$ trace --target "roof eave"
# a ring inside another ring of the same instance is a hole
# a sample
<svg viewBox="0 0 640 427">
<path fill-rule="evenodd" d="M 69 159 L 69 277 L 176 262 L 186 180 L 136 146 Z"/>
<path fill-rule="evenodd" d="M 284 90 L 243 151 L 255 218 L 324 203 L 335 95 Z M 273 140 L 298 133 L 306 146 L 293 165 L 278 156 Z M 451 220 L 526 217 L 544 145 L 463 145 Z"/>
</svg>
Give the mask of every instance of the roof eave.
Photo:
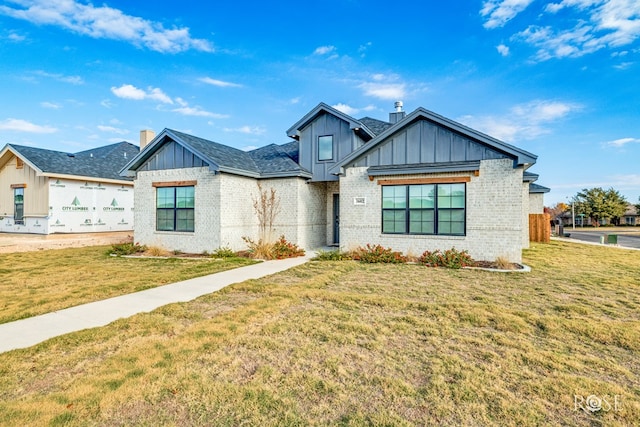
<svg viewBox="0 0 640 427">
<path fill-rule="evenodd" d="M 286 132 L 287 136 L 298 140 L 300 135 L 300 131 L 318 116 L 321 112 L 331 114 L 349 123 L 350 129 L 354 131 L 361 131 L 370 136 L 370 138 L 374 138 L 375 134 L 362 123 L 358 120 L 324 103 L 320 103 L 313 109 L 299 120 L 291 127 Z"/>
<path fill-rule="evenodd" d="M 133 182 L 129 180 L 124 180 L 108 178 L 75 175 L 55 173 L 43 173 L 39 175 L 41 176 L 51 178 L 61 179 L 65 179 L 79 181 L 85 181 L 100 182 L 116 184 L 125 185 L 133 185 Z"/>
</svg>

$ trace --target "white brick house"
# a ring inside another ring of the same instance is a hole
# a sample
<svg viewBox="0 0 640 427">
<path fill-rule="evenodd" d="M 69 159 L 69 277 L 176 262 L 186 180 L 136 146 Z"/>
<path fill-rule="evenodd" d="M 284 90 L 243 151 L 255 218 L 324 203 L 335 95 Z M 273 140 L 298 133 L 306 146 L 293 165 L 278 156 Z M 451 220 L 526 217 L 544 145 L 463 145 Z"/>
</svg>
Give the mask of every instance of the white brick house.
<svg viewBox="0 0 640 427">
<path fill-rule="evenodd" d="M 325 104 L 320 104 L 286 131 L 293 141 L 283 145 L 271 145 L 247 152 L 166 128 L 121 170 L 121 174 L 135 177 L 135 240 L 140 243 L 189 252 L 210 251 L 223 246 L 238 250 L 247 247 L 241 237 L 257 238 L 258 223 L 253 207 L 260 188 L 274 188 L 281 202 L 281 211 L 274 224 L 275 234 L 306 248 L 336 245 L 343 249 L 378 243 L 396 250 L 421 254 L 424 250 L 449 249 L 467 250 L 474 259 L 491 260 L 501 257 L 520 263 L 522 248 L 528 246 L 528 213 L 543 213 L 540 194 L 549 189 L 532 184 L 538 176 L 524 171 L 536 162 L 536 156 L 421 108 L 407 115 L 399 107 L 386 122 L 370 118 L 355 119 Z"/>
</svg>

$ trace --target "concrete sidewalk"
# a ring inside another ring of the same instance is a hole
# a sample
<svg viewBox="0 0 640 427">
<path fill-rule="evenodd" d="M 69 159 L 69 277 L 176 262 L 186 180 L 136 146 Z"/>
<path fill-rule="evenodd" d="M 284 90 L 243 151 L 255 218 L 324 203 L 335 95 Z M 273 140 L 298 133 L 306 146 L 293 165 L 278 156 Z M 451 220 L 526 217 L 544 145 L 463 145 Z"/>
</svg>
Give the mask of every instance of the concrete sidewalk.
<svg viewBox="0 0 640 427">
<path fill-rule="evenodd" d="M 118 319 L 153 310 L 164 305 L 177 302 L 185 302 L 219 290 L 229 285 L 266 276 L 303 264 L 314 256 L 313 252 L 301 257 L 282 260 L 269 261 L 225 271 L 134 293 L 111 298 L 4 324 L 0 324 L 0 353 L 16 349 L 29 347 L 54 337 L 85 329 L 104 326 Z"/>
</svg>

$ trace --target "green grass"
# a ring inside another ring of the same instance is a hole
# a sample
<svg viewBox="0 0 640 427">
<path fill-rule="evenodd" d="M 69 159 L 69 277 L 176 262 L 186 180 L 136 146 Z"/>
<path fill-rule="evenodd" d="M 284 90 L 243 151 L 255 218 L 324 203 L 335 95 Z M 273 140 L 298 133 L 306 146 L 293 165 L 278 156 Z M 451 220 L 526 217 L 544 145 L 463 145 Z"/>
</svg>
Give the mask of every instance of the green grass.
<svg viewBox="0 0 640 427">
<path fill-rule="evenodd" d="M 140 259 L 106 256 L 107 246 L 90 247 L 4 254 L 0 254 L 0 324 L 85 303 L 134 292 L 254 263 L 253 261 L 237 258 L 228 258 L 223 260 L 205 259 Z"/>
<path fill-rule="evenodd" d="M 524 262 L 534 269 L 529 274 L 424 268 L 416 265 L 385 265 L 345 262 L 312 262 L 279 274 L 238 284 L 188 303 L 174 304 L 99 328 L 66 335 L 27 349 L 0 354 L 0 422 L 9 425 L 264 425 L 268 426 L 293 425 L 525 425 L 632 426 L 640 419 L 640 252 L 594 246 L 553 242 L 526 250 Z M 593 414 L 575 408 L 575 395 L 617 398 L 622 407 Z"/>
</svg>

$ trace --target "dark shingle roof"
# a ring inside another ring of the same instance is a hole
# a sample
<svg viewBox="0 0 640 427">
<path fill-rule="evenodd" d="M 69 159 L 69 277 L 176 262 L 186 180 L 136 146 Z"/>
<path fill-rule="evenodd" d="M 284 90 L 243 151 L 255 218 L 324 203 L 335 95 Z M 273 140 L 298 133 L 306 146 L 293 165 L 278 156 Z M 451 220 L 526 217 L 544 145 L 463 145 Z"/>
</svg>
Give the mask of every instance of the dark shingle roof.
<svg viewBox="0 0 640 427">
<path fill-rule="evenodd" d="M 211 162 L 221 168 L 247 172 L 251 175 L 263 176 L 269 175 L 309 173 L 298 164 L 298 141 L 280 145 L 272 144 L 247 152 L 215 142 L 170 129 L 166 129 L 168 135 L 177 139 L 189 147 L 197 155 L 202 156 L 203 160 Z"/>
<path fill-rule="evenodd" d="M 208 160 L 213 162 L 218 166 L 247 171 L 255 173 L 259 173 L 259 169 L 252 158 L 247 152 L 228 146 L 212 141 L 197 137 L 171 129 L 166 129 L 169 133 L 175 136 L 197 152 L 194 154 L 199 154 L 203 156 Z"/>
<path fill-rule="evenodd" d="M 372 118 L 368 117 L 364 117 L 358 120 L 363 124 L 376 135 L 377 135 L 383 132 L 394 124 L 387 122 Z"/>
<path fill-rule="evenodd" d="M 260 174 L 276 174 L 286 172 L 297 172 L 306 171 L 296 162 L 298 155 L 297 140 L 294 147 L 291 143 L 279 146 L 280 145 L 273 144 L 253 150 L 248 153 L 254 160 L 260 169 Z"/>
<path fill-rule="evenodd" d="M 49 173 L 122 180 L 119 170 L 139 152 L 139 147 L 127 142 L 118 143 L 76 153 L 68 153 L 31 147 L 9 144 L 10 147 L 44 173 Z"/>
<path fill-rule="evenodd" d="M 546 193 L 550 191 L 550 188 L 546 187 L 533 183 L 532 182 L 529 186 L 529 193 Z"/>
</svg>

